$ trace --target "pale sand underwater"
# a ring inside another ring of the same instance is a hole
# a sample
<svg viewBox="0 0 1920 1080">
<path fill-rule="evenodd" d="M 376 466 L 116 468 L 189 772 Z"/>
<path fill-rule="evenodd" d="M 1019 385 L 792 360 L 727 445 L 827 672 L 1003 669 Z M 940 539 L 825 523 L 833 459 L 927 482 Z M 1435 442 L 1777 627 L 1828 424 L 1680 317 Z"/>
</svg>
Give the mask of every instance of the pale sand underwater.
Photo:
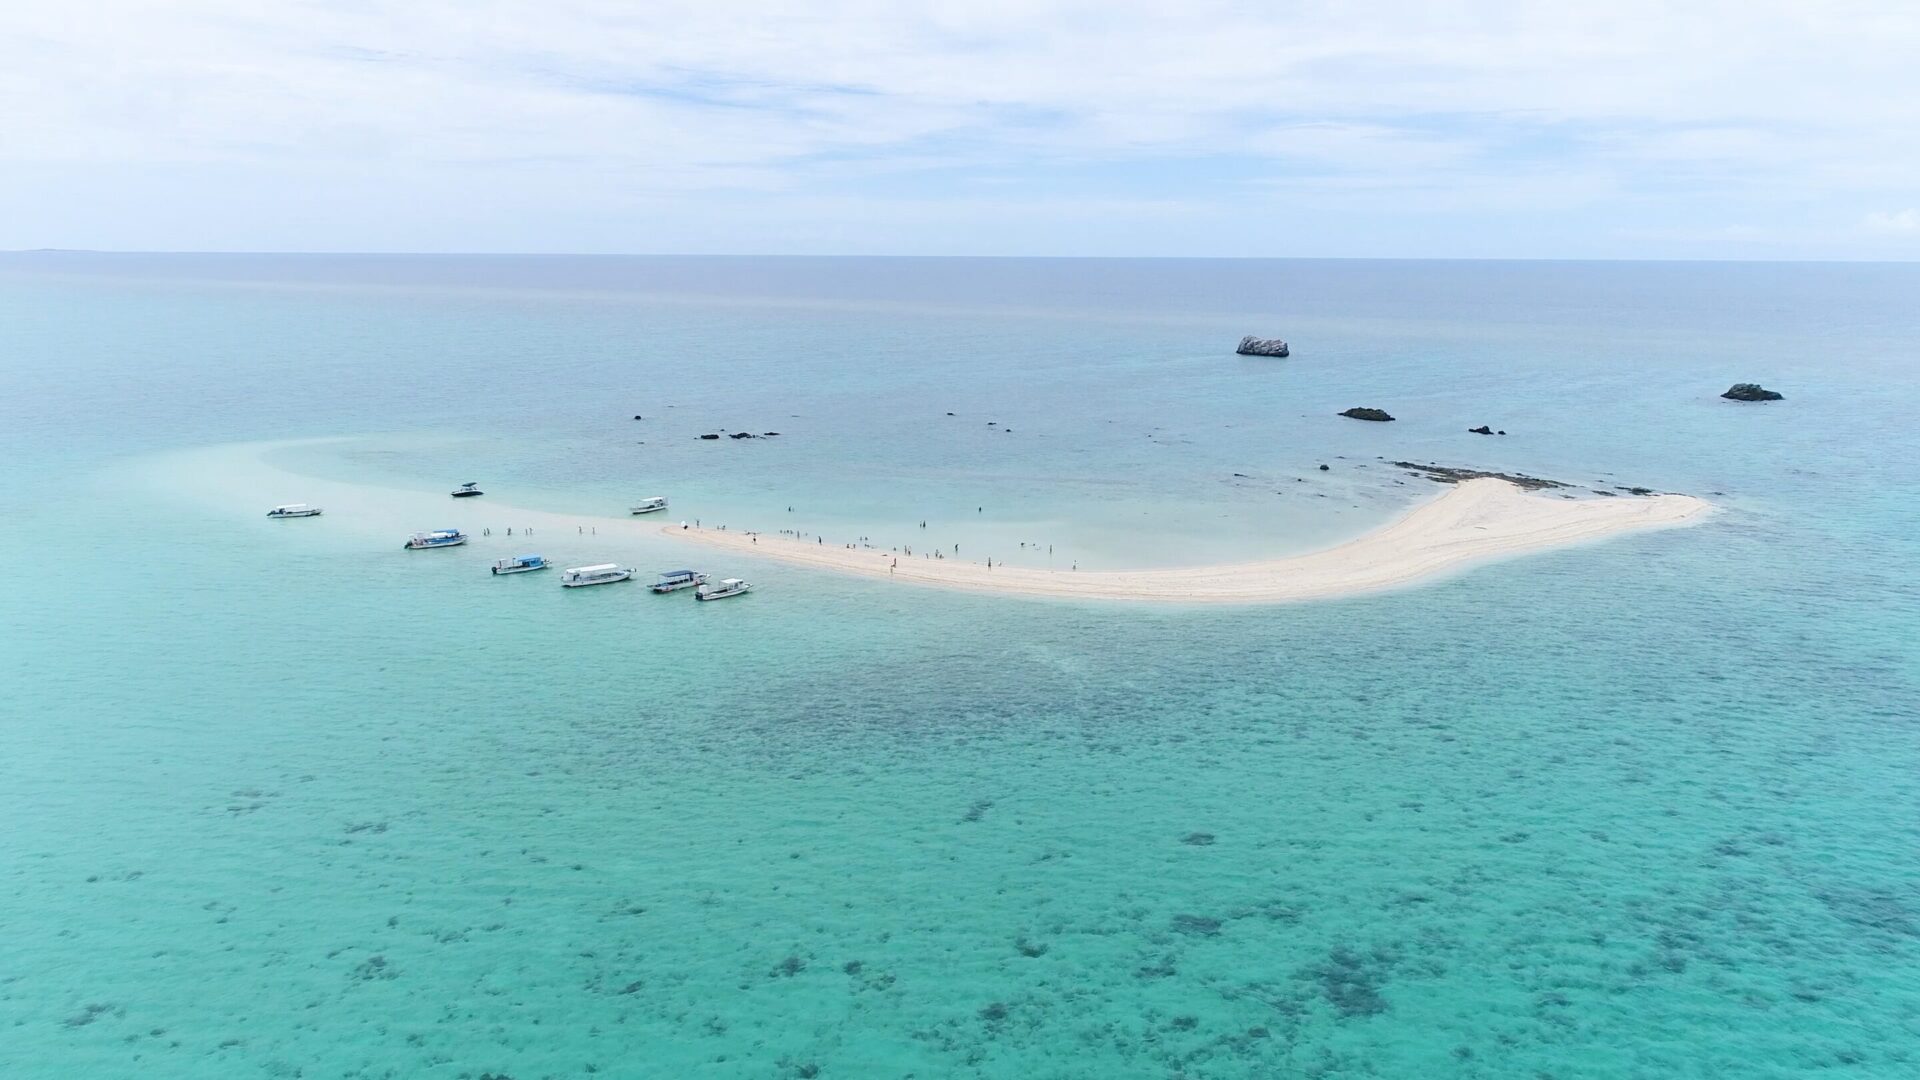
<svg viewBox="0 0 1920 1080">
<path fill-rule="evenodd" d="M 1111 571 L 1044 570 L 910 554 L 726 530 L 666 528 L 668 534 L 746 553 L 767 555 L 796 564 L 881 577 L 922 585 L 1060 598 L 1255 604 L 1299 601 L 1352 595 L 1401 587 L 1480 562 L 1605 538 L 1616 534 L 1671 527 L 1701 521 L 1712 508 L 1705 500 L 1681 494 L 1584 499 L 1530 493 L 1503 479 L 1481 478 L 1463 482 L 1390 524 L 1330 549 L 1278 559 L 1188 568 Z"/>
<path fill-rule="evenodd" d="M 216 447 L 168 457 L 154 475 L 160 483 L 249 513 L 288 500 L 324 505 L 330 524 L 349 518 L 349 529 L 387 531 L 396 547 L 410 531 L 456 526 L 473 534 L 468 548 L 503 554 L 559 548 L 561 561 L 633 560 L 637 540 L 657 559 L 660 538 L 817 569 L 879 577 L 914 585 L 1045 598 L 1189 603 L 1270 604 L 1333 598 L 1401 588 L 1485 562 L 1637 532 L 1687 525 L 1703 520 L 1713 507 L 1701 498 L 1679 494 L 1585 498 L 1530 492 L 1501 479 L 1477 478 L 1453 486 L 1394 521 L 1326 550 L 1272 559 L 1180 568 L 1124 570 L 1040 569 L 969 560 L 964 552 L 899 551 L 834 540 L 691 525 L 692 515 L 673 511 L 674 522 L 662 526 L 659 515 L 617 517 L 561 513 L 514 506 L 497 499 L 446 501 L 444 496 L 293 474 L 267 461 L 263 455 L 294 442 Z M 518 535 L 486 534 L 487 523 L 508 524 Z"/>
</svg>

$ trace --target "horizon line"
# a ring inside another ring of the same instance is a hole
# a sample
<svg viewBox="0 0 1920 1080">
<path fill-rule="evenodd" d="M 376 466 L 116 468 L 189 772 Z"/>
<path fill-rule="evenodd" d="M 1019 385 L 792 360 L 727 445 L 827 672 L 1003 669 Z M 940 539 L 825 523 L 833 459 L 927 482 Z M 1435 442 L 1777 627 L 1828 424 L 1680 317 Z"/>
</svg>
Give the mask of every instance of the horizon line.
<svg viewBox="0 0 1920 1080">
<path fill-rule="evenodd" d="M 529 258 L 823 259 L 1103 261 L 1215 261 L 1565 263 L 1918 265 L 1916 258 L 1805 258 L 1783 257 L 1755 258 L 1631 258 L 1604 256 L 1505 256 L 1151 255 L 914 254 L 904 253 L 868 254 L 838 253 L 480 251 L 406 251 L 396 250 L 330 251 L 249 249 L 136 249 L 39 247 L 0 250 L 0 256 L 42 255 L 173 256 L 267 256 L 321 258 Z"/>
</svg>

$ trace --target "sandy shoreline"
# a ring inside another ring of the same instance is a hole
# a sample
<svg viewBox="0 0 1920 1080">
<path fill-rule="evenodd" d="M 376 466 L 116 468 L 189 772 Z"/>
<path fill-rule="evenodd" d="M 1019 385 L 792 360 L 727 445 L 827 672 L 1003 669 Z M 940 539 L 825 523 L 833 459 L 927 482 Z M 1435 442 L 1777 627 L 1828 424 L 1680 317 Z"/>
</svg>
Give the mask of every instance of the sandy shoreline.
<svg viewBox="0 0 1920 1080">
<path fill-rule="evenodd" d="M 165 455 L 151 464 L 156 485 L 253 516 L 277 502 L 305 501 L 325 506 L 324 529 L 366 533 L 383 548 L 420 529 L 457 525 L 473 535 L 466 550 L 491 557 L 534 549 L 567 561 L 633 561 L 641 547 L 695 545 L 793 565 L 933 587 L 1044 598 L 1190 603 L 1267 604 L 1353 595 L 1409 586 L 1477 563 L 1703 520 L 1713 508 L 1702 499 L 1676 494 L 1573 499 L 1526 491 L 1504 480 L 1484 478 L 1453 485 L 1388 524 L 1324 550 L 1277 558 L 1194 567 L 1127 570 L 1057 570 L 995 564 L 952 556 L 935 559 L 871 547 L 851 548 L 830 539 L 824 544 L 736 528 L 685 528 L 680 521 L 534 510 L 495 500 L 446 500 L 445 496 L 295 473 L 264 460 L 269 451 L 327 439 L 217 447 Z M 686 556 L 664 555 L 677 563 L 695 562 Z"/>
<path fill-rule="evenodd" d="M 1617 534 L 1672 527 L 1702 521 L 1712 506 L 1699 498 L 1675 494 L 1578 499 L 1531 493 L 1501 479 L 1477 479 L 1458 484 L 1388 525 L 1329 549 L 1278 559 L 1199 567 L 1121 571 L 1051 570 L 983 564 L 950 557 L 943 559 L 733 530 L 662 527 L 662 535 L 797 565 L 937 587 L 1055 598 L 1250 604 L 1291 602 L 1388 590 L 1489 560 L 1602 539 Z"/>
</svg>

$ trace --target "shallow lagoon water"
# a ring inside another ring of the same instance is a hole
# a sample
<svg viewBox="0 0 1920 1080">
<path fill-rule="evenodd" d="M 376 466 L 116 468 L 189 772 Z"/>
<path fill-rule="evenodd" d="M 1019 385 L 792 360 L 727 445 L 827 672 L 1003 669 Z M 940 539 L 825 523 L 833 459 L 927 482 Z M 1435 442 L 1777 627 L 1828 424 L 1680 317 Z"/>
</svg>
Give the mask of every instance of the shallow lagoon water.
<svg viewBox="0 0 1920 1080">
<path fill-rule="evenodd" d="M 1514 1076 L 1908 1076 L 1920 1065 L 1920 760 L 1915 435 L 1901 413 L 1916 388 L 1913 268 L 906 261 L 5 259 L 0 270 L 9 545 L 31 557 L 2 596 L 0 837 L 0 1065 L 8 1076 Z M 491 548 L 412 553 L 343 519 L 267 523 L 259 513 L 299 492 L 208 498 L 220 479 L 167 473 L 249 441 L 343 436 L 274 453 L 283 468 L 422 493 L 422 528 L 444 524 L 447 486 L 468 478 L 538 508 L 596 514 L 656 490 L 745 527 L 784 528 L 786 513 L 886 542 L 924 517 L 982 544 L 1042 531 L 1097 566 L 1313 547 L 1382 520 L 1413 497 L 1377 461 L 1401 456 L 1720 495 L 1709 524 L 1510 561 L 1399 594 L 1256 610 L 1089 606 L 909 590 L 763 563 L 754 596 L 722 605 L 484 574 Z M 1296 358 L 1256 364 L 1226 354 L 1241 332 L 1289 335 Z M 1780 384 L 1781 407 L 1737 407 L 1712 396 L 1735 378 Z M 783 431 L 779 439 L 700 443 L 717 426 Z M 1327 415 L 1377 403 L 1403 419 L 1378 427 Z"/>
</svg>

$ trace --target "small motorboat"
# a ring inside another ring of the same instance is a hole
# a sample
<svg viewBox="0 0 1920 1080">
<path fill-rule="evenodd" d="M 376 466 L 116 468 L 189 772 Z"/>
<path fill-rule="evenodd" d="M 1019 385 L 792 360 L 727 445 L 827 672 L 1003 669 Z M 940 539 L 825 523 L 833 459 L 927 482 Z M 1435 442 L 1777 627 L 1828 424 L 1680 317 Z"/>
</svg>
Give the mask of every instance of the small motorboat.
<svg viewBox="0 0 1920 1080">
<path fill-rule="evenodd" d="M 484 494 L 477 486 L 477 482 L 468 482 L 463 484 L 457 489 L 449 493 L 454 498 L 467 498 L 480 496 Z"/>
<path fill-rule="evenodd" d="M 663 511 L 668 508 L 668 500 L 664 497 L 649 497 L 640 500 L 631 506 L 630 513 L 634 515 L 639 515 Z"/>
<path fill-rule="evenodd" d="M 529 554 L 495 561 L 490 569 L 494 575 L 511 574 L 547 569 L 551 565 L 541 555 Z"/>
<path fill-rule="evenodd" d="M 301 518 L 321 516 L 322 512 L 321 508 L 303 504 L 289 504 L 277 506 L 270 510 L 266 516 L 270 518 Z"/>
<path fill-rule="evenodd" d="M 635 572 L 630 568 L 611 563 L 564 569 L 562 583 L 566 587 L 575 587 L 604 584 L 629 580 Z"/>
<path fill-rule="evenodd" d="M 413 550 L 450 547 L 461 545 L 467 542 L 469 536 L 457 529 L 451 528 L 413 534 L 403 547 Z"/>
<path fill-rule="evenodd" d="M 751 583 L 737 578 L 727 578 L 720 581 L 717 585 L 702 583 L 696 589 L 695 599 L 699 601 L 712 601 L 745 594 L 753 589 Z"/>
<path fill-rule="evenodd" d="M 691 570 L 676 570 L 662 573 L 658 581 L 651 586 L 651 590 L 658 595 L 702 585 L 707 581 L 707 575 Z"/>
</svg>

